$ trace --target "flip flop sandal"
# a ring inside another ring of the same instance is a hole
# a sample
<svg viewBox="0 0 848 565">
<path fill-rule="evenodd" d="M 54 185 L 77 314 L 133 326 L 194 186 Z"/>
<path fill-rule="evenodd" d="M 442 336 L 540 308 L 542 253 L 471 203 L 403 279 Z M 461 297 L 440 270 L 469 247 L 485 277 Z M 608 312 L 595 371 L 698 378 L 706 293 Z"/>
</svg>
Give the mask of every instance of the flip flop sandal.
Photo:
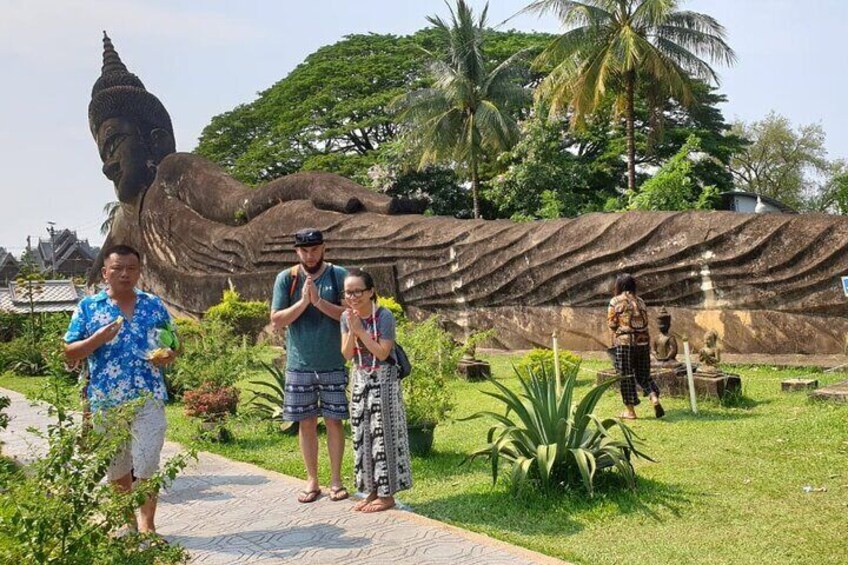
<svg viewBox="0 0 848 565">
<path fill-rule="evenodd" d="M 384 503 L 378 500 L 376 500 L 365 506 L 361 510 L 362 512 L 369 513 L 384 511 L 394 508 L 397 505 L 394 502 L 390 504 Z"/>
<path fill-rule="evenodd" d="M 320 497 L 321 493 L 321 489 L 316 489 L 314 490 L 303 490 L 299 493 L 297 498 L 298 502 L 303 503 L 311 503 L 315 501 Z"/>
<path fill-rule="evenodd" d="M 628 420 L 635 420 L 638 418 L 634 416 L 630 416 L 624 413 L 623 413 L 619 415 L 619 419 Z"/>
<path fill-rule="evenodd" d="M 344 500 L 349 498 L 349 493 L 343 485 L 339 487 L 331 487 L 329 496 L 330 500 L 335 502 Z"/>
</svg>

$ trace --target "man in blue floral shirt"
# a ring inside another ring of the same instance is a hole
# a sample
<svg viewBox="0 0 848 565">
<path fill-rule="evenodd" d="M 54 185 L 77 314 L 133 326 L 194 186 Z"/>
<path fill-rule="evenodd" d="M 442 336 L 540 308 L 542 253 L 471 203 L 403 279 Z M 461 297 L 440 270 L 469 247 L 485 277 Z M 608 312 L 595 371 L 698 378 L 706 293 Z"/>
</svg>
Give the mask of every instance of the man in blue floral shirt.
<svg viewBox="0 0 848 565">
<path fill-rule="evenodd" d="M 112 462 L 107 473 L 108 478 L 119 491 L 128 492 L 132 489 L 133 474 L 141 480 L 149 479 L 157 471 L 166 428 L 164 402 L 168 398 L 161 369 L 175 360 L 176 352 L 170 349 L 160 350 L 159 335 L 163 328 L 170 325 L 170 317 L 160 298 L 136 289 L 140 274 L 140 254 L 129 246 L 117 245 L 105 251 L 102 273 L 107 288 L 96 295 L 83 298 L 74 313 L 64 339 L 66 357 L 71 361 L 88 360 L 90 380 L 86 390 L 92 411 L 96 413 L 142 397 L 148 398 L 135 414 L 131 427 L 131 440 Z M 151 496 L 140 508 L 141 523 L 129 525 L 143 532 L 155 533 L 156 496 Z"/>
</svg>

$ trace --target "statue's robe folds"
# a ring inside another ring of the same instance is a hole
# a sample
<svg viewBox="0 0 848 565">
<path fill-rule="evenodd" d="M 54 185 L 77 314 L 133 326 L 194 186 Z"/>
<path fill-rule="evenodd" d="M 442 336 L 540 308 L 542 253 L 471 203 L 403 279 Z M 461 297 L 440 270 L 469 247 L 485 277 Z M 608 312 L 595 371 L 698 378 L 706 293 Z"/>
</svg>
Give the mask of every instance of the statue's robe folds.
<svg viewBox="0 0 848 565">
<path fill-rule="evenodd" d="M 638 278 L 640 293 L 649 306 L 665 305 L 674 317 L 678 335 L 701 336 L 706 329 L 715 329 L 728 352 L 791 353 L 841 353 L 848 324 L 848 301 L 841 291 L 839 276 L 848 273 L 848 218 L 819 214 L 745 214 L 730 212 L 637 212 L 585 215 L 578 218 L 526 223 L 387 214 L 387 199 L 340 177 L 321 173 L 292 175 L 255 190 L 243 187 L 212 163 L 191 154 L 173 154 L 161 162 L 156 179 L 137 208 L 126 207 L 109 240 L 137 245 L 145 252 L 145 284 L 166 299 L 175 310 L 197 315 L 221 300 L 222 291 L 231 284 L 247 299 L 269 300 L 275 275 L 295 262 L 292 233 L 303 227 L 316 227 L 324 231 L 330 261 L 346 267 L 362 266 L 375 272 L 379 289 L 395 295 L 414 318 L 437 313 L 460 333 L 466 328 L 497 328 L 496 341 L 515 349 L 549 344 L 551 331 L 557 330 L 563 346 L 577 350 L 603 349 L 607 344 L 606 309 L 614 276 L 626 270 Z M 346 194 L 357 194 L 367 212 L 341 212 Z"/>
</svg>

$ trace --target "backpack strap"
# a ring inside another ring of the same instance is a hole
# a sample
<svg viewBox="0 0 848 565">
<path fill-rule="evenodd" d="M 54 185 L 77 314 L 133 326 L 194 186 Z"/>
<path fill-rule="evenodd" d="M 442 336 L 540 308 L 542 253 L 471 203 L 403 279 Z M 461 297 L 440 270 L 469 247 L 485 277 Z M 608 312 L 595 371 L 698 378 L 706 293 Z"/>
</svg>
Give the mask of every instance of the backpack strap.
<svg viewBox="0 0 848 565">
<path fill-rule="evenodd" d="M 289 295 L 290 299 L 293 298 L 294 294 L 296 290 L 299 276 L 299 265 L 295 265 L 290 269 L 291 283 L 289 290 Z"/>
<path fill-rule="evenodd" d="M 337 274 L 333 264 L 327 261 L 327 267 L 329 270 L 331 289 L 333 293 L 333 299 L 332 303 L 338 305 L 339 303 L 339 288 L 337 278 Z"/>
</svg>

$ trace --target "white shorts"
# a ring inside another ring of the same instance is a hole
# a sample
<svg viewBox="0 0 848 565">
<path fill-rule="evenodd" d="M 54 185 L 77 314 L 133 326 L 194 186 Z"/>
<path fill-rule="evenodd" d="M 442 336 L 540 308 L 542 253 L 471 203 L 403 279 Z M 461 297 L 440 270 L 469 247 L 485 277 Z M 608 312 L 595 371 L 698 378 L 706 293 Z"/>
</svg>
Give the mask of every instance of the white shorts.
<svg viewBox="0 0 848 565">
<path fill-rule="evenodd" d="M 136 414 L 131 425 L 131 439 L 112 461 L 107 471 L 107 477 L 109 481 L 115 481 L 131 473 L 138 479 L 147 479 L 153 476 L 159 469 L 160 457 L 164 442 L 166 426 L 164 403 L 160 400 L 151 400 L 146 401 Z"/>
</svg>

